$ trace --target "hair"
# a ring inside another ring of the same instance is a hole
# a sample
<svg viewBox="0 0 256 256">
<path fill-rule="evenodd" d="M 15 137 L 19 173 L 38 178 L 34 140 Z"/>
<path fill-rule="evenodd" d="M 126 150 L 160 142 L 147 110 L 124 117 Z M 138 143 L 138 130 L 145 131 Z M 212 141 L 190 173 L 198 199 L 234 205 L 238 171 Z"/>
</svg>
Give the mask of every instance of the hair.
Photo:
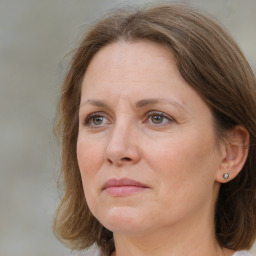
<svg viewBox="0 0 256 256">
<path fill-rule="evenodd" d="M 62 87 L 57 116 L 56 130 L 62 141 L 62 159 L 61 174 L 64 192 L 62 200 L 55 216 L 53 228 L 58 238 L 72 249 L 82 250 L 96 243 L 103 251 L 110 251 L 114 249 L 113 233 L 105 228 L 91 213 L 86 203 L 79 169 L 77 161 L 76 148 L 78 133 L 78 114 L 81 92 L 81 82 L 86 71 L 88 65 L 95 54 L 106 45 L 122 40 L 129 42 L 147 40 L 155 42 L 168 48 L 175 58 L 180 73 L 187 83 L 197 92 L 210 108 L 214 118 L 217 137 L 223 139 L 225 132 L 239 125 L 245 127 L 250 135 L 250 142 L 248 156 L 242 170 L 236 178 L 227 183 L 221 185 L 215 212 L 215 228 L 216 238 L 220 246 L 235 250 L 249 249 L 255 241 L 256 235 L 256 153 L 255 149 L 256 137 L 256 80 L 253 72 L 240 49 L 227 32 L 212 18 L 189 6 L 178 4 L 155 5 L 137 9 L 123 9 L 114 11 L 91 27 L 82 40 L 73 57 Z"/>
</svg>

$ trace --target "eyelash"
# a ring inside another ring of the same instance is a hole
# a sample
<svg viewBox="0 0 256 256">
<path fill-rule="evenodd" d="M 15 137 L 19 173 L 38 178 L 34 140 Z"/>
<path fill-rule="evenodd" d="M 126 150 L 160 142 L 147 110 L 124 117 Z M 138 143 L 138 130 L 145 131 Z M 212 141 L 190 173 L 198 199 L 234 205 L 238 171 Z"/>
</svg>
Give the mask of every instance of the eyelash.
<svg viewBox="0 0 256 256">
<path fill-rule="evenodd" d="M 104 113 L 100 112 L 96 112 L 91 114 L 84 120 L 83 125 L 94 129 L 97 129 L 103 127 L 100 125 L 92 125 L 90 122 L 94 119 L 92 118 L 101 117 L 108 119 L 107 118 Z M 162 112 L 156 111 L 150 111 L 148 112 L 147 112 L 145 116 L 146 116 L 147 120 L 142 122 L 144 123 L 149 122 L 150 117 L 154 116 L 158 116 L 162 117 L 166 119 L 170 122 L 175 121 L 173 118 L 166 114 Z M 151 124 L 157 127 L 164 126 L 167 124 L 154 124 L 152 121 Z"/>
<path fill-rule="evenodd" d="M 90 114 L 85 120 L 83 123 L 84 126 L 88 126 L 92 128 L 98 128 L 97 126 L 93 125 L 90 124 L 90 123 L 93 119 L 94 118 L 98 117 L 102 117 L 106 118 L 104 114 L 104 113 L 99 112 L 95 112 L 95 113 Z"/>
<path fill-rule="evenodd" d="M 166 119 L 170 122 L 174 121 L 174 119 L 170 116 L 162 112 L 156 111 L 149 111 L 151 112 L 147 112 L 146 116 L 147 118 L 146 122 L 148 122 L 150 118 L 150 117 L 154 116 L 158 116 L 162 117 Z M 155 124 L 151 123 L 154 125 L 158 127 L 160 126 L 164 126 L 167 124 Z"/>
</svg>

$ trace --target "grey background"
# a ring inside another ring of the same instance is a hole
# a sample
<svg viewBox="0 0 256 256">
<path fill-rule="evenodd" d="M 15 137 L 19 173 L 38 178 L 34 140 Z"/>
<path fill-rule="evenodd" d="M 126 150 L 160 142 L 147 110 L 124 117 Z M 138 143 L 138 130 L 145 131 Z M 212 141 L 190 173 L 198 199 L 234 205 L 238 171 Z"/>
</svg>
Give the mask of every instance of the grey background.
<svg viewBox="0 0 256 256">
<path fill-rule="evenodd" d="M 53 235 L 51 229 L 53 215 L 59 200 L 56 187 L 59 154 L 52 131 L 58 93 L 66 68 L 69 57 L 65 54 L 74 48 L 77 42 L 88 23 L 92 23 L 95 19 L 101 16 L 110 8 L 137 3 L 145 3 L 149 1 L 79 0 L 46 0 L 42 1 L 30 0 L 0 0 L 0 163 L 0 256 L 67 255 L 69 251 L 60 244 Z M 255 71 L 256 67 L 256 0 L 196 0 L 194 1 L 176 1 L 180 2 L 189 2 L 207 11 L 224 24 L 239 44 Z M 256 256 L 256 247 L 254 251 Z"/>
</svg>

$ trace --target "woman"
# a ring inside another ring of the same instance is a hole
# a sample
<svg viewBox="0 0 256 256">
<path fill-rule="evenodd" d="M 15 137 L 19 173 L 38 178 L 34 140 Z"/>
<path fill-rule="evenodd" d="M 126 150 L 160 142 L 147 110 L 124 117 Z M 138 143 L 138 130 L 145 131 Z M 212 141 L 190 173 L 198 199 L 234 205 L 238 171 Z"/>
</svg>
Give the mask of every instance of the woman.
<svg viewBox="0 0 256 256">
<path fill-rule="evenodd" d="M 236 44 L 216 21 L 194 9 L 183 5 L 170 4 L 137 10 L 120 10 L 101 20 L 86 34 L 74 56 L 62 88 L 57 129 L 62 139 L 62 174 L 64 178 L 65 193 L 56 214 L 54 229 L 59 238 L 73 249 L 82 250 L 96 244 L 96 249 L 83 255 L 111 255 L 121 256 L 132 255 L 177 256 L 186 255 L 229 256 L 250 255 L 244 252 L 254 244 L 256 233 L 256 157 L 255 153 L 256 131 L 256 81 L 252 70 Z"/>
</svg>

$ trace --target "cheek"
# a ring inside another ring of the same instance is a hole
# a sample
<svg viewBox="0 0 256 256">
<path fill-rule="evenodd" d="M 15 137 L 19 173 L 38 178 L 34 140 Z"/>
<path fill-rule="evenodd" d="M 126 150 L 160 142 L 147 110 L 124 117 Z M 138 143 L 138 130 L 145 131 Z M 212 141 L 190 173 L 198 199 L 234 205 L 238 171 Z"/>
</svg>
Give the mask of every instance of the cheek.
<svg viewBox="0 0 256 256">
<path fill-rule="evenodd" d="M 102 145 L 102 143 L 98 143 L 94 141 L 90 141 L 90 139 L 86 137 L 79 136 L 77 144 L 77 158 L 80 171 L 81 175 L 84 192 L 85 198 L 87 202 L 88 206 L 93 214 L 98 211 L 98 207 L 97 203 L 99 194 L 100 193 L 100 189 L 99 185 L 100 175 L 99 171 L 102 165 L 103 161 L 103 157 L 104 151 Z"/>
<path fill-rule="evenodd" d="M 150 169 L 155 171 L 155 180 L 157 187 L 158 199 L 158 207 L 165 213 L 162 217 L 165 221 L 169 221 L 170 216 L 178 219 L 190 214 L 198 209 L 202 209 L 212 201 L 213 195 L 214 179 L 215 181 L 214 172 L 216 168 L 216 160 L 213 156 L 213 151 L 211 147 L 207 146 L 199 147 L 199 144 L 192 140 L 187 139 L 185 142 L 179 141 L 168 143 L 163 144 L 162 150 L 148 152 L 151 156 L 150 165 Z M 164 150 L 165 147 L 168 150 Z"/>
<path fill-rule="evenodd" d="M 160 179 L 159 183 L 166 184 L 162 187 L 166 192 L 175 191 L 180 191 L 181 195 L 185 193 L 191 193 L 192 190 L 197 191 L 204 186 L 205 188 L 211 184 L 213 184 L 215 179 L 215 173 L 218 167 L 218 162 L 216 156 L 215 145 L 212 136 L 205 136 L 203 139 L 200 135 L 196 134 L 188 134 L 188 136 L 176 136 L 165 142 L 156 150 L 155 146 L 153 151 L 151 147 L 147 147 L 147 153 L 150 165 L 152 170 L 157 170 L 156 178 Z"/>
<path fill-rule="evenodd" d="M 77 148 L 77 158 L 80 171 L 85 194 L 87 200 L 89 200 L 89 197 L 96 196 L 98 184 L 97 180 L 98 182 L 99 171 L 102 165 L 103 159 L 103 149 L 101 145 L 101 143 L 97 143 L 93 142 L 86 138 L 78 137 Z"/>
<path fill-rule="evenodd" d="M 82 176 L 89 176 L 93 174 L 95 174 L 95 170 L 97 170 L 97 169 L 102 162 L 103 158 L 103 151 L 100 143 L 96 143 L 95 141 L 91 141 L 82 137 L 78 136 L 77 149 L 77 158 L 80 170 Z"/>
</svg>

